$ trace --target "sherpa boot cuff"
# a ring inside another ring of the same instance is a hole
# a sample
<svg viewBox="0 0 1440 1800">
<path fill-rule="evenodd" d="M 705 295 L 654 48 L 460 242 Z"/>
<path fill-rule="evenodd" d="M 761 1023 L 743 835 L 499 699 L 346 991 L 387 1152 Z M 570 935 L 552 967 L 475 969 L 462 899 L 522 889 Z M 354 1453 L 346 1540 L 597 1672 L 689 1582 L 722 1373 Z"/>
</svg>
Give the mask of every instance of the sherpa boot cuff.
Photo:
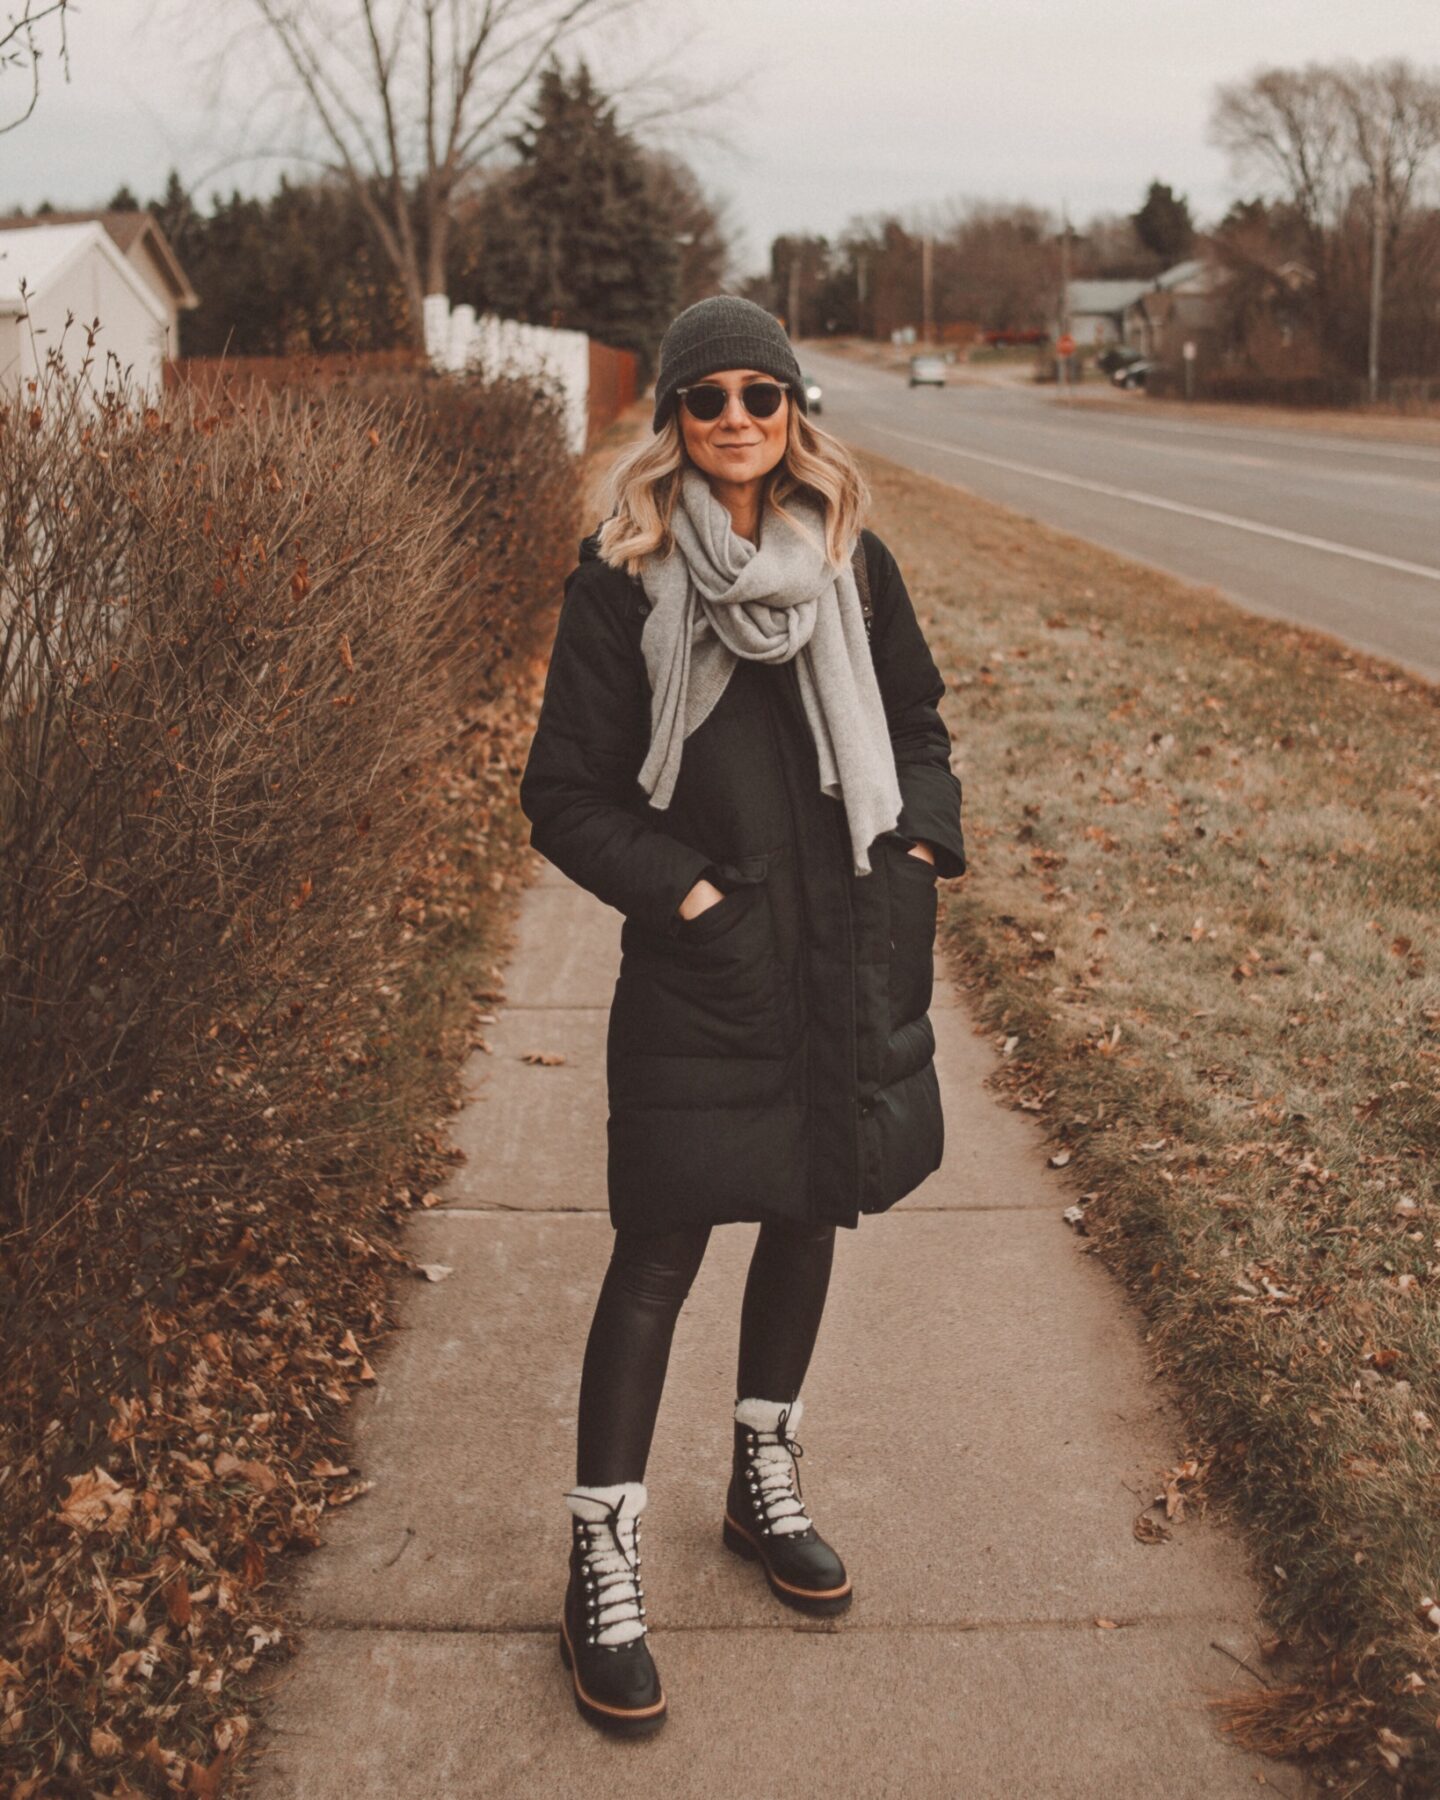
<svg viewBox="0 0 1440 1800">
<path fill-rule="evenodd" d="M 769 1433 L 777 1432 L 781 1412 L 787 1413 L 787 1432 L 793 1432 L 803 1414 L 803 1402 L 797 1399 L 792 1402 L 773 1401 L 756 1398 L 745 1398 L 737 1402 L 734 1417 L 737 1422 L 754 1430 Z"/>
<path fill-rule="evenodd" d="M 565 1497 L 570 1511 L 577 1518 L 590 1523 L 601 1523 L 616 1505 L 620 1506 L 619 1519 L 637 1518 L 644 1511 L 649 1500 L 644 1482 L 626 1482 L 607 1486 L 578 1486 L 567 1492 Z"/>
</svg>

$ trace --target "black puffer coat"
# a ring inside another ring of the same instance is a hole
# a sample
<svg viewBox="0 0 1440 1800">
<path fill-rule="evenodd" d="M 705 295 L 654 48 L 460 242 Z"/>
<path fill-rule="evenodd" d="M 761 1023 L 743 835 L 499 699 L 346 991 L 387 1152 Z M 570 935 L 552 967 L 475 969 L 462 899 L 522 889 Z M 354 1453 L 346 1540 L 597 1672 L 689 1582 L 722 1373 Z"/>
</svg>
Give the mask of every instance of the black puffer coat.
<svg viewBox="0 0 1440 1800">
<path fill-rule="evenodd" d="M 649 686 L 639 639 L 649 607 L 641 584 L 601 563 L 589 538 L 566 588 L 541 711 L 519 794 L 535 849 L 622 915 L 622 959 L 608 1025 L 608 1192 L 612 1224 L 646 1232 L 766 1217 L 857 1226 L 859 1213 L 886 1210 L 941 1164 L 944 1131 L 929 1016 L 938 879 L 964 873 L 960 783 L 950 768 L 950 737 L 936 708 L 944 690 L 893 557 L 869 531 L 862 535 L 874 609 L 872 652 L 893 744 L 904 807 L 896 830 L 871 846 L 872 874 L 854 875 L 842 802 L 821 793 L 816 752 L 800 698 L 796 665 L 738 661 L 719 704 L 686 742 L 670 807 L 656 811 L 635 779 L 649 741 Z M 676 909 L 702 875 L 726 895 L 690 921 Z M 935 848 L 935 868 L 905 848 L 919 838 Z"/>
</svg>

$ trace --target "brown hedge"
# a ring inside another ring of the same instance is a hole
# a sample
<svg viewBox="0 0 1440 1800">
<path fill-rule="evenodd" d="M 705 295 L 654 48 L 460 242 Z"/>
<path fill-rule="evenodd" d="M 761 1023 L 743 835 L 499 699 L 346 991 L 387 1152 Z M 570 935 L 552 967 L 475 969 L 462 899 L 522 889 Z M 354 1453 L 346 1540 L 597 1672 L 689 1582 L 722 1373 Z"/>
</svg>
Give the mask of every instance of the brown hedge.
<svg viewBox="0 0 1440 1800">
<path fill-rule="evenodd" d="M 216 1793 L 247 1729 L 233 1681 L 284 1638 L 269 1599 L 275 1553 L 314 1541 L 318 1516 L 354 1491 L 343 1462 L 343 1409 L 387 1312 L 384 1275 L 398 1261 L 386 1211 L 441 1102 L 415 1022 L 454 1038 L 454 1005 L 435 969 L 466 966 L 519 841 L 512 805 L 529 614 L 549 608 L 557 565 L 573 543 L 574 474 L 553 408 L 514 389 L 187 393 L 147 410 L 121 391 L 97 402 L 58 367 L 0 418 L 0 1462 L 0 1793 Z"/>
</svg>

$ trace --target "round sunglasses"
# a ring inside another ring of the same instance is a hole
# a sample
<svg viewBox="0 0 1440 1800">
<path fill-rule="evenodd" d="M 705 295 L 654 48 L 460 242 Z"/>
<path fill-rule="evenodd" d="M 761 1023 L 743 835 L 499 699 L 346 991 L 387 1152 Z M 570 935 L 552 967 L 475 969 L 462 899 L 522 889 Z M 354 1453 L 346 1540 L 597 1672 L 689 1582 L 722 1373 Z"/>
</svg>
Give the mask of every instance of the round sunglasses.
<svg viewBox="0 0 1440 1800">
<path fill-rule="evenodd" d="M 678 388 L 676 394 L 691 416 L 701 422 L 713 422 L 721 416 L 727 405 L 730 393 L 717 383 L 700 383 Z M 776 413 L 787 393 L 786 387 L 773 381 L 762 380 L 745 384 L 738 393 L 747 412 L 756 419 L 768 419 Z"/>
</svg>

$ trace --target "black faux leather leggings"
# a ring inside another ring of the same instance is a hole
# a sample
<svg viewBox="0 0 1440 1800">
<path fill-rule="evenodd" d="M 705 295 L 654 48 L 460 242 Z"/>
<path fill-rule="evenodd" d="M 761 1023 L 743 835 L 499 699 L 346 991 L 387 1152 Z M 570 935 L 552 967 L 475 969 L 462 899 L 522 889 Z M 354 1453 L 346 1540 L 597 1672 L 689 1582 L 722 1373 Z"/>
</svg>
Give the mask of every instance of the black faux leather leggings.
<svg viewBox="0 0 1440 1800">
<path fill-rule="evenodd" d="M 577 1446 L 577 1484 L 596 1486 L 643 1480 L 678 1316 L 703 1259 L 711 1227 L 647 1235 L 618 1229 L 592 1322 L 582 1367 Z M 749 1268 L 741 1314 L 736 1398 L 796 1400 L 810 1360 L 824 1308 L 833 1258 L 835 1226 L 761 1225 Z"/>
</svg>

